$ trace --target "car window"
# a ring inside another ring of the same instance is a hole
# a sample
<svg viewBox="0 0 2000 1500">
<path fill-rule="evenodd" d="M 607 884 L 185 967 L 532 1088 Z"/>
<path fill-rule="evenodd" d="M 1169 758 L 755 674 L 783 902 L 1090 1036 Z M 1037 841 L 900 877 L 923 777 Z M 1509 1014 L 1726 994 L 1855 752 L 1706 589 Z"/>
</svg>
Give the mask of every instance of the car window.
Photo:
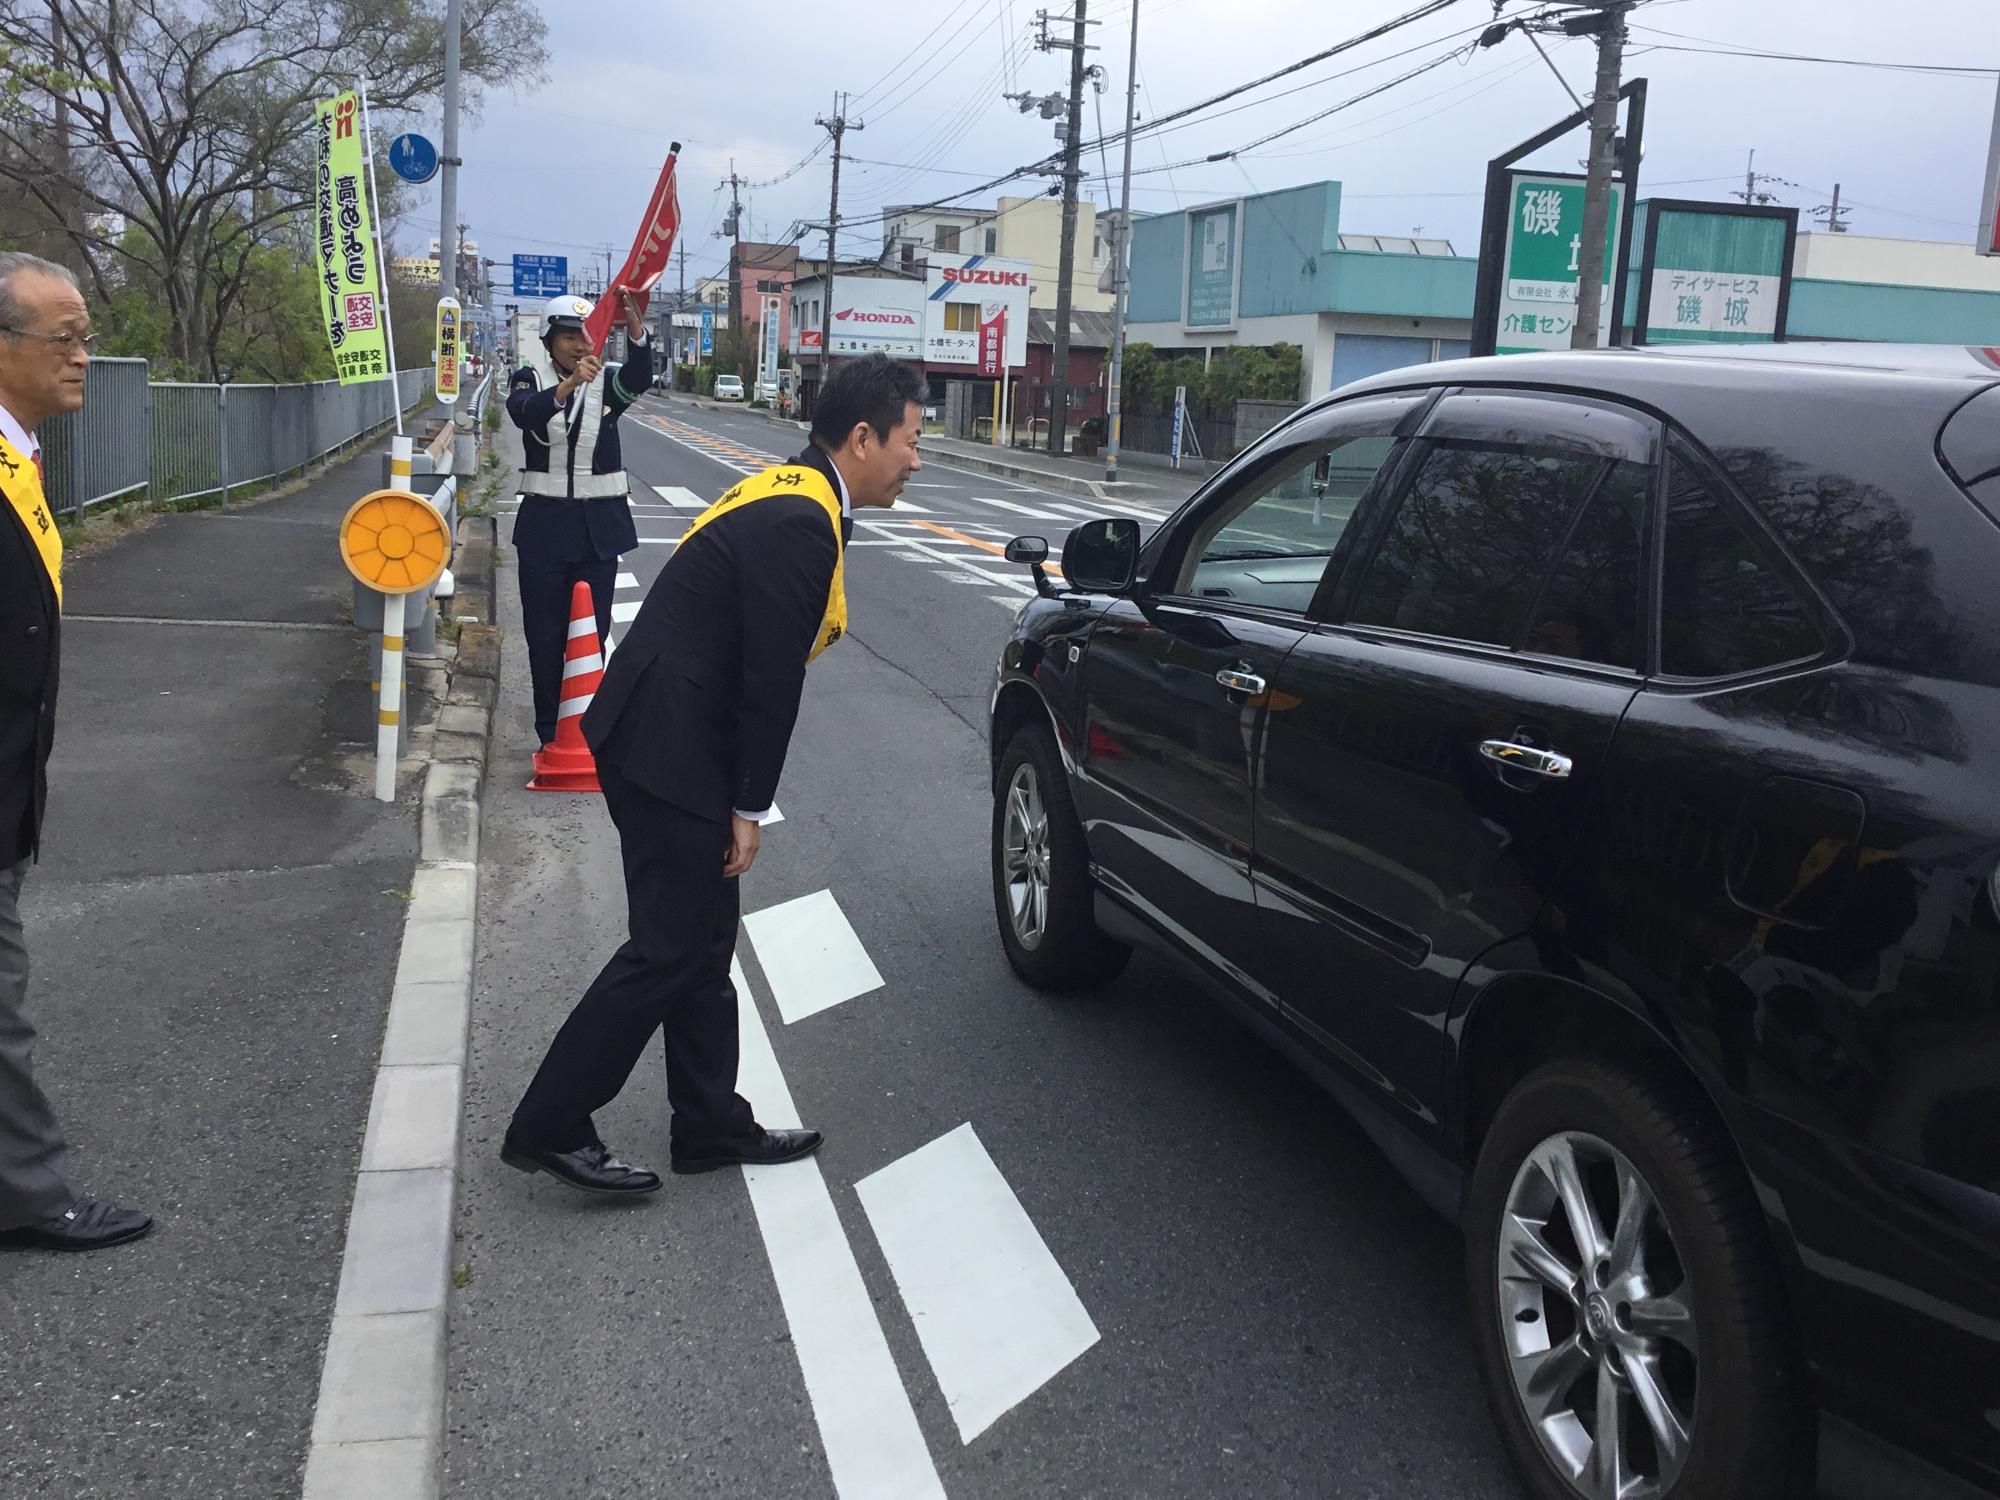
<svg viewBox="0 0 2000 1500">
<path fill-rule="evenodd" d="M 1573 527 L 1534 609 L 1521 649 L 1531 653 L 1635 670 L 1642 667 L 1641 585 L 1645 519 L 1652 469 L 1623 461 L 1610 466 Z"/>
<path fill-rule="evenodd" d="M 1429 441 L 1417 472 L 1407 485 L 1349 609 L 1350 621 L 1511 648 L 1521 636 L 1554 558 L 1579 510 L 1617 461 L 1581 453 L 1544 451 L 1527 444 L 1444 439 Z"/>
<path fill-rule="evenodd" d="M 1357 505 L 1396 450 L 1395 428 L 1422 404 L 1422 397 L 1398 397 L 1357 404 L 1335 416 L 1336 431 L 1299 442 L 1202 520 L 1183 563 L 1176 592 L 1203 599 L 1226 600 L 1302 614 L 1309 608 Z"/>
<path fill-rule="evenodd" d="M 1818 611 L 1802 600 L 1758 541 L 1716 491 L 1697 461 L 1678 440 L 1670 448 L 1666 519 L 1662 558 L 1661 621 L 1661 669 L 1668 675 L 1699 678 L 1730 676 L 1810 658 L 1824 651 L 1825 639 L 1817 623 Z"/>
</svg>

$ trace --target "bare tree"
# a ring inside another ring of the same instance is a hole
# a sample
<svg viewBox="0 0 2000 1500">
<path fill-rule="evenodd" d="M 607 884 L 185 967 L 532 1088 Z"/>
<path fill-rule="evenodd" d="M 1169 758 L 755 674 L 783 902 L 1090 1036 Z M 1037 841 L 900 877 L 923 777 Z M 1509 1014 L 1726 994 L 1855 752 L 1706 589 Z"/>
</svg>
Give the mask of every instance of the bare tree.
<svg viewBox="0 0 2000 1500">
<path fill-rule="evenodd" d="M 0 180 L 16 186 L 48 227 L 69 238 L 107 303 L 114 284 L 155 287 L 168 312 L 167 359 L 214 375 L 220 329 L 237 309 L 256 252 L 277 239 L 307 208 L 313 166 L 309 122 L 314 102 L 369 79 L 372 105 L 386 123 L 436 96 L 442 85 L 442 5 L 430 0 L 0 0 L 0 54 L 38 64 L 9 70 L 0 93 Z M 530 0 L 466 0 L 463 66 L 469 85 L 538 80 L 545 25 Z M 106 222 L 121 219 L 138 233 L 107 233 Z"/>
</svg>

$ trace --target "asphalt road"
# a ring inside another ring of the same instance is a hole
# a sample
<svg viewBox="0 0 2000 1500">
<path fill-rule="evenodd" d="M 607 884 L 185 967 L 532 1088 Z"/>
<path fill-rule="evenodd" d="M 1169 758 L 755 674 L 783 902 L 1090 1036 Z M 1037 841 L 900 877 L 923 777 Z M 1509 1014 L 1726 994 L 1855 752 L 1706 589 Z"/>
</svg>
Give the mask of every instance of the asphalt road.
<svg viewBox="0 0 2000 1500">
<path fill-rule="evenodd" d="M 623 935 L 615 836 L 599 802 L 523 792 L 532 733 L 518 633 L 510 634 L 485 815 L 478 974 L 450 1363 L 447 1493 L 464 1500 L 551 1496 L 1093 1496 L 1516 1497 L 1474 1376 L 1455 1233 L 1418 1203 L 1346 1117 L 1299 1074 L 1169 968 L 1142 957 L 1101 994 L 1050 999 L 1019 985 L 1001 955 L 989 893 L 986 707 L 994 656 L 1028 580 L 995 555 L 1010 534 L 1062 535 L 1099 505 L 931 466 L 895 512 L 862 517 L 848 561 L 852 632 L 815 665 L 778 801 L 783 812 L 745 886 L 746 1091 L 767 1121 L 782 1122 L 786 1098 L 829 1139 L 816 1164 L 677 1179 L 646 1205 L 599 1205 L 500 1167 L 494 1153 L 515 1097 L 574 997 Z M 732 481 L 802 441 L 761 418 L 648 401 L 625 421 L 643 540 L 617 598 L 627 619 L 689 518 Z M 666 1166 L 664 1079 L 650 1055 L 599 1128 L 628 1161 Z M 519 618 L 504 568 L 502 621 Z"/>
</svg>

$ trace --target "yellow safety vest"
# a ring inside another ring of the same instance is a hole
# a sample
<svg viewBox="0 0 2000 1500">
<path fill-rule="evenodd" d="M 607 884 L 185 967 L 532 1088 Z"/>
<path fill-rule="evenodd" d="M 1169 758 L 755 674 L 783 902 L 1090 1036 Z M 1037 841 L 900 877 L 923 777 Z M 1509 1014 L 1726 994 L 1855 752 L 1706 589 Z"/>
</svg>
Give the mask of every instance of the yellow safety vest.
<svg viewBox="0 0 2000 1500">
<path fill-rule="evenodd" d="M 40 474 L 32 460 L 11 445 L 4 437 L 0 437 L 0 486 L 34 544 L 51 582 L 59 608 L 62 600 L 61 566 L 62 540 L 43 491 Z"/>
<path fill-rule="evenodd" d="M 845 634 L 848 621 L 844 587 L 844 545 L 842 537 L 842 514 L 839 499 L 825 477 L 812 467 L 781 464 L 742 481 L 725 493 L 693 522 L 679 541 L 682 547 L 705 526 L 722 515 L 772 496 L 802 494 L 816 501 L 829 517 L 836 543 L 836 562 L 823 621 L 808 659 L 809 663 Z"/>
</svg>

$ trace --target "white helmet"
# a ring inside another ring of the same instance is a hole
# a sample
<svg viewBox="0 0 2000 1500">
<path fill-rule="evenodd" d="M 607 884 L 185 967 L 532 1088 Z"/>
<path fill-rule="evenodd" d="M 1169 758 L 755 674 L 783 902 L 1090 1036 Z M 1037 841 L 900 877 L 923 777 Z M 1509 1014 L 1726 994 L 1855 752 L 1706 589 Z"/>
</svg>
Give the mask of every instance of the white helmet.
<svg viewBox="0 0 2000 1500">
<path fill-rule="evenodd" d="M 551 298 L 545 306 L 541 324 L 541 336 L 546 339 L 554 331 L 560 328 L 581 330 L 593 309 L 593 304 L 585 298 L 568 293 Z"/>
</svg>

